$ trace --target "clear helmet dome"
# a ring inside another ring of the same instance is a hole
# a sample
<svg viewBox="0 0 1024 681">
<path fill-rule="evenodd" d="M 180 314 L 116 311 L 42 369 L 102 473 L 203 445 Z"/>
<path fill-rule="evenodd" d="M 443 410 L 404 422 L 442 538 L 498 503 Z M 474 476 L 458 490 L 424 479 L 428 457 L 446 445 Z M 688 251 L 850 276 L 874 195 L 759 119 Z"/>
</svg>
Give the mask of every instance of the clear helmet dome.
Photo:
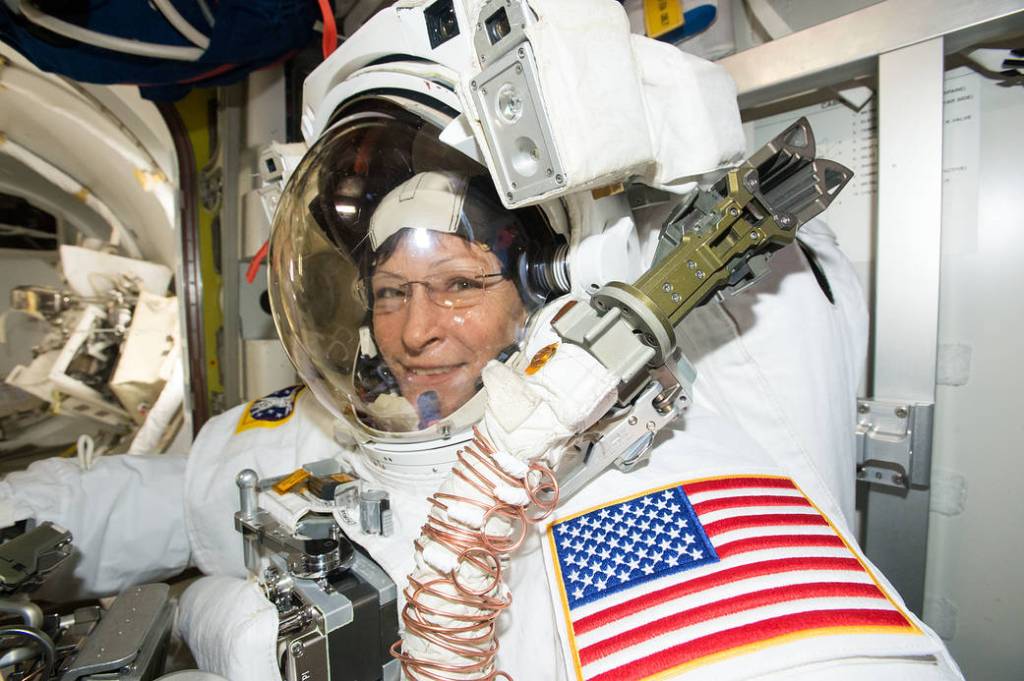
<svg viewBox="0 0 1024 681">
<path fill-rule="evenodd" d="M 348 112 L 315 143 L 291 176 L 275 213 L 269 251 L 270 297 L 273 316 L 285 349 L 306 384 L 327 408 L 371 436 L 426 440 L 476 423 L 482 411 L 480 374 L 486 362 L 516 356 L 530 315 L 543 304 L 550 291 L 544 265 L 557 242 L 540 209 L 504 209 L 485 168 L 439 139 L 440 129 L 387 100 L 372 100 Z"/>
</svg>

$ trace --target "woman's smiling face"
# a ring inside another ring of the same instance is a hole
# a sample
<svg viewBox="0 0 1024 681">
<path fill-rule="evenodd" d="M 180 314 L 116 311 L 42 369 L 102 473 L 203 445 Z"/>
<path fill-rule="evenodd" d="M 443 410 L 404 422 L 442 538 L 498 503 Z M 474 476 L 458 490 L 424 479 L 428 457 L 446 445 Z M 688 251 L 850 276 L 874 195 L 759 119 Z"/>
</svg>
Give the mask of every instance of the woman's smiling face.
<svg viewBox="0 0 1024 681">
<path fill-rule="evenodd" d="M 373 327 L 376 344 L 403 395 L 419 413 L 423 428 L 433 420 L 446 417 L 463 405 L 477 392 L 480 375 L 484 365 L 516 341 L 517 331 L 525 321 L 526 311 L 513 282 L 500 276 L 501 267 L 498 258 L 484 247 L 459 236 L 418 228 L 398 235 L 398 243 L 393 252 L 375 266 L 370 282 L 373 299 Z"/>
</svg>

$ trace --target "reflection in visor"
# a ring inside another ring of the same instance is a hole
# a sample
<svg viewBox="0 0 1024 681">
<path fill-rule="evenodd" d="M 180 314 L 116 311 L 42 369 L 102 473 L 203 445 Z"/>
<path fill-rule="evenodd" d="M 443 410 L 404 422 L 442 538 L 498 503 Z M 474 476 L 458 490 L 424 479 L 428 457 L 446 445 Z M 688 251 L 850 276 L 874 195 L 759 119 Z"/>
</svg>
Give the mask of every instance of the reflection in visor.
<svg viewBox="0 0 1024 681">
<path fill-rule="evenodd" d="M 441 401 L 437 392 L 432 390 L 428 390 L 419 395 L 416 402 L 416 406 L 419 417 L 418 429 L 424 429 L 438 420 L 441 416 Z"/>
</svg>

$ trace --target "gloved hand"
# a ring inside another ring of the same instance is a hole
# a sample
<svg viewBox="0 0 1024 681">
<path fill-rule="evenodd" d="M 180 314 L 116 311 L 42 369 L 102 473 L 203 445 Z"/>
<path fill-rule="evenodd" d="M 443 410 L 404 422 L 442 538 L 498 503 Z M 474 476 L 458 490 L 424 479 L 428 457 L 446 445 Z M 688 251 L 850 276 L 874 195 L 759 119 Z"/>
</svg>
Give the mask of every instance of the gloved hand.
<svg viewBox="0 0 1024 681">
<path fill-rule="evenodd" d="M 531 460 L 546 454 L 548 465 L 555 465 L 563 447 L 568 440 L 591 426 L 613 406 L 617 397 L 618 379 L 587 351 L 573 344 L 563 342 L 547 347 L 555 350 L 544 362 L 534 361 L 535 371 L 523 373 L 496 361 L 489 362 L 481 374 L 489 397 L 484 420 L 485 431 L 495 446 L 522 461 Z"/>
<path fill-rule="evenodd" d="M 208 576 L 198 580 L 186 589 L 179 602 L 177 626 L 178 633 L 187 644 L 200 668 L 223 676 L 230 681 L 281 681 L 277 657 L 278 616 L 275 606 L 267 600 L 256 581 L 222 576 Z"/>
</svg>

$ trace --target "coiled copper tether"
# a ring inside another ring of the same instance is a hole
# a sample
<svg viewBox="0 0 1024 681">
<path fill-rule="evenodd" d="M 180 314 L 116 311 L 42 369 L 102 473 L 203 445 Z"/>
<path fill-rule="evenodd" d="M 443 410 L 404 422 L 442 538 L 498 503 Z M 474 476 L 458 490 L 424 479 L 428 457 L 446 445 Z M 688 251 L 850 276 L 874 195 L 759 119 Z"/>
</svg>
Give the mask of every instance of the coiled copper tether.
<svg viewBox="0 0 1024 681">
<path fill-rule="evenodd" d="M 405 677 L 411 681 L 513 681 L 508 674 L 494 669 L 494 662 L 500 646 L 496 638 L 496 621 L 501 612 L 511 605 L 512 595 L 502 581 L 502 564 L 526 539 L 529 525 L 545 519 L 557 506 L 559 493 L 557 479 L 548 467 L 536 461 L 530 463 L 522 480 L 504 471 L 494 458 L 496 450 L 475 427 L 473 442 L 459 451 L 452 474 L 481 495 L 478 499 L 438 491 L 429 499 L 432 509 L 415 545 L 422 554 L 424 537 L 441 546 L 456 556 L 456 568 L 425 581 L 419 581 L 410 574 L 402 616 L 406 637 L 415 637 L 465 660 L 456 664 L 414 656 L 405 650 L 401 640 L 392 645 L 390 654 L 401 662 Z M 499 485 L 523 490 L 536 513 L 528 515 L 525 507 L 508 503 L 495 494 Z M 449 518 L 448 511 L 453 504 L 463 504 L 481 511 L 479 527 Z M 472 589 L 460 576 L 465 569 L 485 578 L 482 586 Z M 488 530 L 495 518 L 502 520 L 500 532 Z"/>
</svg>

